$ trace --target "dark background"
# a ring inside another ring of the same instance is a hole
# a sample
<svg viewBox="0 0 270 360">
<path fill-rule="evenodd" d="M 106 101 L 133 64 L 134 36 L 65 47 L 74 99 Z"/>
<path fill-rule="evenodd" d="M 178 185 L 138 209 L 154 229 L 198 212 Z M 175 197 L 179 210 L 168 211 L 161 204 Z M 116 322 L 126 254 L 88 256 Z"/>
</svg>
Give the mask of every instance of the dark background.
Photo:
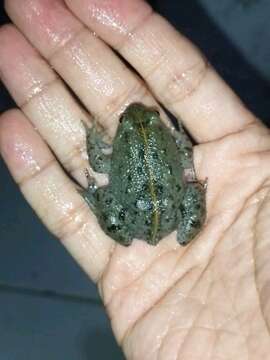
<svg viewBox="0 0 270 360">
<path fill-rule="evenodd" d="M 113 338 L 108 320 L 105 314 L 94 285 L 87 278 L 55 238 L 48 233 L 19 193 L 4 164 L 0 158 L 0 337 L 0 359 L 10 360 L 55 359 L 124 359 Z M 270 115 L 269 97 L 270 93 L 270 31 L 269 27 L 270 5 L 269 0 L 180 0 L 154 0 L 150 3 L 183 33 L 199 46 L 215 68 L 254 113 L 269 125 Z M 15 105 L 0 82 L 0 113 Z M 7 23 L 8 19 L 4 13 L 2 0 L 0 2 L 0 24 Z"/>
</svg>

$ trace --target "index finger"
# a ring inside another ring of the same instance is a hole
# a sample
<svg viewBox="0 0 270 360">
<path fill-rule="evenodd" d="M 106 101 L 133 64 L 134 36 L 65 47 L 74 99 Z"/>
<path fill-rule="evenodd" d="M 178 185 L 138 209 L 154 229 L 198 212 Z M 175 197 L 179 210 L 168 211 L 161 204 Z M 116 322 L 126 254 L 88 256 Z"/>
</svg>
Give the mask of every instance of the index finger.
<svg viewBox="0 0 270 360">
<path fill-rule="evenodd" d="M 143 76 L 158 99 L 177 117 L 181 117 L 185 125 L 196 140 L 202 142 L 218 139 L 228 134 L 239 131 L 256 119 L 246 108 L 239 99 L 208 63 L 196 47 L 186 38 L 180 34 L 163 18 L 153 11 L 147 3 L 141 0 L 80 0 L 76 1 L 65 0 L 70 9 L 89 27 L 114 48 Z"/>
</svg>

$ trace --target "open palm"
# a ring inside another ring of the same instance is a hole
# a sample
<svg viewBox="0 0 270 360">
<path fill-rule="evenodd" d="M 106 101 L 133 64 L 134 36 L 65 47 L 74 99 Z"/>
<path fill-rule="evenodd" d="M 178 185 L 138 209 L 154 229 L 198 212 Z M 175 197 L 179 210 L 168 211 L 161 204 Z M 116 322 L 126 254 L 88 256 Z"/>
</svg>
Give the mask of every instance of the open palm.
<svg viewBox="0 0 270 360">
<path fill-rule="evenodd" d="M 0 146 L 2 155 L 25 196 L 45 224 L 61 241 L 98 286 L 112 323 L 113 330 L 128 359 L 235 360 L 267 359 L 270 352 L 270 311 L 269 307 L 270 285 L 268 258 L 270 254 L 270 228 L 268 221 L 270 210 L 270 137 L 268 129 L 249 112 L 209 65 L 194 46 L 140 0 L 35 0 L 6 0 L 7 11 L 17 28 L 11 24 L 0 29 L 0 75 L 21 110 L 12 110 L 2 114 L 0 122 Z M 138 101 L 153 106 L 158 100 L 183 122 L 198 144 L 194 149 L 195 168 L 199 180 L 208 179 L 207 200 L 207 221 L 199 237 L 186 248 L 178 246 L 174 232 L 154 247 L 136 239 L 128 249 L 116 244 L 102 232 L 95 218 L 76 190 L 76 182 L 85 186 L 84 170 L 88 165 L 85 148 L 85 135 L 81 120 L 91 122 L 94 116 L 110 136 L 114 135 L 119 115 L 130 102 Z M 110 47 L 114 48 L 144 78 L 145 82 L 126 65 Z M 93 117 L 74 98 L 61 79 L 68 84 Z"/>
</svg>

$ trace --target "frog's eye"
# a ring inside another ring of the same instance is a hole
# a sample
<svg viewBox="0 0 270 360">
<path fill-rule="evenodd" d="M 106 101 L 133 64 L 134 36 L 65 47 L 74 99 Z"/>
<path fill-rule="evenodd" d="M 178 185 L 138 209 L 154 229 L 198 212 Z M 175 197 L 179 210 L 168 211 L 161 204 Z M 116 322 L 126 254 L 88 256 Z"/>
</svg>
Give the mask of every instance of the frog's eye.
<svg viewBox="0 0 270 360">
<path fill-rule="evenodd" d="M 119 119 L 119 123 L 122 123 L 124 119 L 124 115 L 121 115 Z"/>
<path fill-rule="evenodd" d="M 160 112 L 158 108 L 155 106 L 151 107 L 150 106 L 149 110 L 151 114 L 155 114 L 159 116 L 160 116 Z"/>
</svg>

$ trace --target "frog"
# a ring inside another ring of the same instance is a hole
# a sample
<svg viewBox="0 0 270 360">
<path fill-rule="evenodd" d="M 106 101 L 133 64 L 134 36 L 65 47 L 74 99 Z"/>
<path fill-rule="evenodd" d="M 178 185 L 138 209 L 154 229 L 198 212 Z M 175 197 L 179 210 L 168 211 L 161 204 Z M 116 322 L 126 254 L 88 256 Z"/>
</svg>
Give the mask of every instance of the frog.
<svg viewBox="0 0 270 360">
<path fill-rule="evenodd" d="M 180 122 L 178 130 L 175 126 L 170 126 L 161 119 L 160 112 L 156 107 L 150 107 L 140 103 L 131 103 L 119 117 L 119 122 L 113 142 L 106 141 L 104 132 L 97 129 L 96 124 L 88 128 L 85 124 L 86 134 L 86 147 L 90 166 L 96 173 L 104 173 L 108 175 L 108 185 L 98 186 L 93 176 L 88 175 L 88 187 L 80 193 L 96 217 L 102 230 L 111 238 L 122 245 L 127 246 L 131 245 L 133 239 L 140 239 L 151 245 L 157 245 L 160 240 L 176 230 L 178 243 L 183 246 L 187 245 L 200 231 L 205 221 L 206 211 L 205 195 L 206 191 L 204 183 L 197 180 L 195 173 L 193 161 L 193 144 Z"/>
</svg>

